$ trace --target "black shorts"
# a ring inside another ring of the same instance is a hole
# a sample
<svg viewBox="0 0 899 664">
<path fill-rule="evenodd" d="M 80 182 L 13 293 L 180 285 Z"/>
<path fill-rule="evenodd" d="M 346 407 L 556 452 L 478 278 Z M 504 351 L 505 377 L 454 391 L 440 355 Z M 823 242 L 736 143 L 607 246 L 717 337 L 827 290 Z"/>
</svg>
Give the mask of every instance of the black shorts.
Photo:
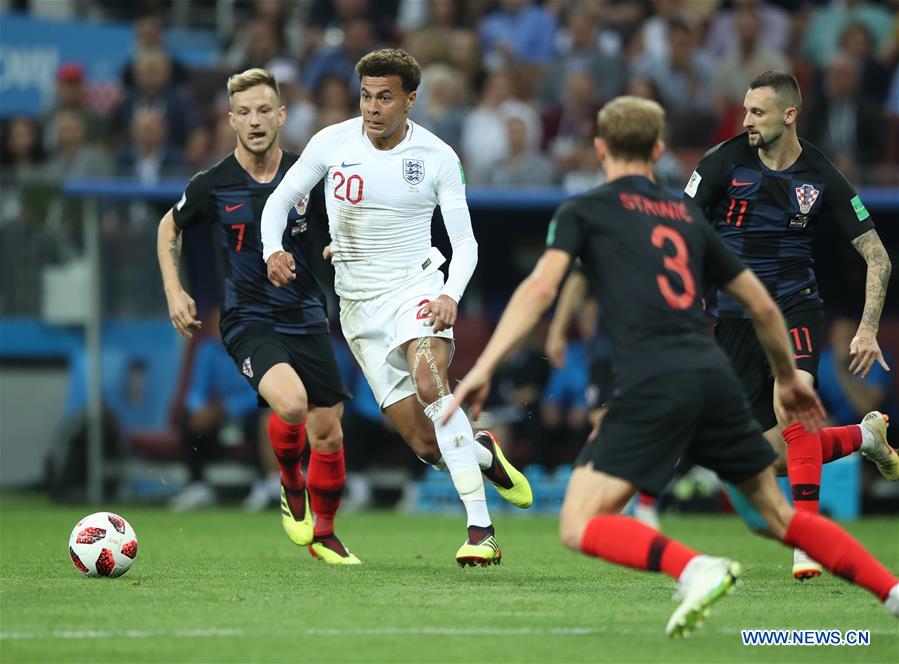
<svg viewBox="0 0 899 664">
<path fill-rule="evenodd" d="M 611 359 L 595 359 L 590 362 L 588 369 L 588 382 L 586 398 L 587 406 L 591 411 L 605 406 L 611 400 L 614 389 L 614 373 Z"/>
<path fill-rule="evenodd" d="M 715 336 L 719 345 L 729 357 L 734 371 L 739 378 L 754 414 L 762 429 L 766 431 L 777 424 L 773 403 L 774 393 L 774 379 L 766 354 L 757 338 L 752 321 L 745 319 L 722 318 L 715 326 Z M 783 312 L 797 367 L 811 374 L 817 383 L 818 369 L 823 320 L 823 312 L 820 307 L 810 308 L 806 307 Z"/>
<path fill-rule="evenodd" d="M 307 392 L 308 401 L 311 406 L 328 407 L 336 405 L 350 398 L 351 394 L 344 385 L 333 348 L 330 334 L 295 335 L 279 333 L 269 329 L 252 328 L 241 332 L 224 345 L 238 368 L 258 394 L 260 379 L 276 364 L 287 363 L 297 372 Z M 260 406 L 267 407 L 267 403 L 260 395 L 258 399 Z"/>
<path fill-rule="evenodd" d="M 672 478 L 679 463 L 687 460 L 713 470 L 724 480 L 737 484 L 758 474 L 773 462 L 776 456 L 753 417 L 739 383 L 729 368 L 674 371 L 654 376 L 615 395 L 611 401 L 597 438 L 586 444 L 576 460 L 576 466 L 592 461 L 594 469 L 630 482 L 646 493 L 657 496 L 663 491 Z"/>
</svg>

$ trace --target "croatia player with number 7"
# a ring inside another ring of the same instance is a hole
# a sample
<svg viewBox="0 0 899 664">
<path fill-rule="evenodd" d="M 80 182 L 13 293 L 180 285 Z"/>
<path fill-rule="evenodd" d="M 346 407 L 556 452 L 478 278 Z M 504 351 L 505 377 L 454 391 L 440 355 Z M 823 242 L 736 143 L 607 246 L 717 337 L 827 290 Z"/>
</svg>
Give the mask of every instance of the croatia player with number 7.
<svg viewBox="0 0 899 664">
<path fill-rule="evenodd" d="M 832 572 L 874 593 L 894 615 L 899 616 L 899 581 L 847 532 L 819 515 L 792 509 L 778 489 L 771 466 L 777 456 L 763 436 L 726 356 L 708 334 L 700 300 L 705 284 L 717 283 L 747 311 L 778 380 L 777 392 L 787 417 L 817 432 L 826 416 L 814 391 L 798 374 L 781 312 L 758 279 L 721 240 L 691 201 L 681 201 L 652 180 L 652 166 L 663 152 L 664 111 L 653 101 L 623 96 L 607 104 L 598 115 L 596 146 L 608 183 L 561 204 L 550 225 L 545 252 L 530 275 L 515 291 L 494 333 L 472 370 L 459 384 L 444 417 L 450 417 L 467 401 L 477 416 L 488 394 L 491 377 L 501 359 L 532 329 L 552 302 L 574 258 L 580 258 L 606 316 L 618 386 L 597 438 L 587 443 L 578 458 L 561 508 L 560 536 L 566 547 L 637 569 L 666 573 L 679 581 L 682 600 L 665 628 L 670 636 L 682 636 L 701 624 L 711 605 L 732 588 L 742 569 L 736 561 L 702 555 L 619 512 L 638 489 L 657 496 L 672 478 L 679 459 L 688 458 L 734 483 L 763 516 L 769 536 L 805 550 Z"/>
<path fill-rule="evenodd" d="M 361 563 L 334 534 L 334 521 L 346 480 L 341 421 L 344 400 L 350 396 L 342 382 L 329 330 L 323 289 L 312 274 L 308 255 L 314 245 L 307 230 L 309 213 L 308 199 L 290 211 L 290 227 L 284 231 L 286 244 L 296 257 L 298 279 L 287 289 L 272 288 L 261 260 L 260 214 L 265 200 L 298 157 L 280 149 L 278 137 L 286 116 L 275 77 L 266 70 L 254 68 L 229 77 L 227 86 L 230 102 L 229 122 L 236 135 L 236 149 L 210 169 L 194 175 L 180 200 L 159 222 L 157 252 L 172 324 L 185 337 L 201 327 L 194 301 L 183 288 L 178 273 L 182 229 L 210 222 L 225 259 L 224 291 L 220 329 L 223 344 L 264 405 L 272 406 L 267 432 L 280 469 L 282 527 L 296 545 L 307 546 L 314 556 L 328 564 L 353 565 Z M 308 435 L 311 448 L 307 479 L 301 470 L 301 457 Z"/>
<path fill-rule="evenodd" d="M 477 249 L 466 200 L 464 172 L 455 152 L 435 135 L 408 119 L 422 74 L 419 65 L 407 52 L 397 49 L 383 49 L 365 55 L 355 66 L 361 80 L 360 99 L 361 116 L 327 127 L 316 134 L 268 200 L 262 215 L 262 234 L 269 279 L 277 286 L 287 286 L 295 277 L 293 257 L 281 247 L 287 212 L 323 179 L 332 242 L 326 250 L 335 268 L 335 289 L 340 298 L 342 331 L 384 414 L 414 452 L 425 462 L 447 469 L 467 512 L 468 535 L 455 557 L 460 566 L 498 564 L 502 556 L 488 512 L 482 474 L 491 480 L 505 499 L 524 509 L 534 500 L 527 479 L 505 459 L 496 438 L 488 431 L 474 433 L 467 417 L 461 412 L 443 422 L 442 413 L 452 396 L 448 376 L 458 304 L 477 263 Z M 431 244 L 431 219 L 439 204 L 453 252 L 446 283 L 439 268 L 446 259 Z"/>
</svg>

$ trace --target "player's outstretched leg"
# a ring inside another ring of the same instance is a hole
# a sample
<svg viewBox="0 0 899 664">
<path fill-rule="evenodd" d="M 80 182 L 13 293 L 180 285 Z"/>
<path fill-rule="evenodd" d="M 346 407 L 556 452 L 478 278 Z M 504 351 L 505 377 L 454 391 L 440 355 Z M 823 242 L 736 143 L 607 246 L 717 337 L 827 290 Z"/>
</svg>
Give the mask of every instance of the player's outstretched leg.
<svg viewBox="0 0 899 664">
<path fill-rule="evenodd" d="M 313 538 L 313 522 L 312 511 L 305 481 L 300 464 L 300 458 L 306 442 L 305 423 L 289 424 L 272 412 L 269 419 L 268 429 L 270 441 L 278 463 L 281 475 L 281 503 L 282 525 L 289 538 L 299 546 L 309 545 Z"/>
<path fill-rule="evenodd" d="M 702 624 L 712 605 L 732 589 L 740 572 L 739 564 L 731 560 L 705 556 L 629 517 L 618 514 L 637 490 L 625 480 L 594 470 L 588 466 L 579 466 L 573 471 L 561 512 L 560 535 L 564 544 L 572 549 L 617 564 L 641 570 L 664 573 L 678 581 L 682 600 L 666 626 L 666 633 L 675 637 L 685 636 Z"/>
<path fill-rule="evenodd" d="M 862 432 L 862 441 L 860 447 L 863 456 L 874 463 L 883 477 L 891 481 L 899 481 L 899 454 L 887 441 L 887 429 L 889 425 L 889 416 L 878 411 L 870 411 L 863 419 L 860 425 Z"/>
<path fill-rule="evenodd" d="M 676 638 L 683 637 L 702 625 L 713 604 L 732 591 L 741 572 L 741 565 L 733 560 L 702 555 L 678 542 L 668 538 L 633 518 L 619 515 L 600 515 L 592 519 L 587 525 L 580 544 L 581 551 L 588 555 L 596 556 L 611 562 L 647 571 L 663 572 L 678 581 L 680 603 L 671 616 L 665 628 L 666 634 Z"/>
<path fill-rule="evenodd" d="M 445 406 L 453 399 L 451 394 L 436 400 L 425 408 L 425 413 L 433 422 L 439 448 L 455 487 L 466 509 L 468 530 L 468 537 L 456 554 L 457 563 L 463 567 L 467 566 L 500 564 L 503 553 L 497 543 L 486 503 L 486 498 L 477 451 L 481 446 L 475 443 L 472 429 L 467 417 L 461 410 L 457 410 L 445 425 L 440 422 Z"/>
<path fill-rule="evenodd" d="M 494 486 L 499 494 L 508 502 L 522 509 L 528 509 L 533 503 L 533 493 L 527 478 L 507 460 L 502 451 L 500 441 L 491 431 L 481 430 L 474 435 L 475 440 L 480 446 L 478 453 L 478 461 L 483 474 Z M 481 451 L 487 451 L 489 455 L 484 455 Z"/>
<path fill-rule="evenodd" d="M 741 484 L 739 488 L 756 507 L 765 519 L 769 533 L 789 546 L 801 548 L 833 574 L 870 591 L 895 615 L 899 618 L 899 580 L 854 538 L 837 524 L 819 515 L 792 509 L 778 489 L 772 471 L 768 469 Z"/>
<path fill-rule="evenodd" d="M 346 482 L 345 464 L 343 446 L 333 452 L 323 452 L 313 449 L 310 454 L 308 473 L 308 489 L 311 496 L 311 505 L 314 516 L 314 536 L 309 548 L 313 556 L 326 563 L 333 564 L 354 565 L 362 562 L 348 550 L 336 535 L 334 529 L 334 519 L 339 508 Z"/>
</svg>

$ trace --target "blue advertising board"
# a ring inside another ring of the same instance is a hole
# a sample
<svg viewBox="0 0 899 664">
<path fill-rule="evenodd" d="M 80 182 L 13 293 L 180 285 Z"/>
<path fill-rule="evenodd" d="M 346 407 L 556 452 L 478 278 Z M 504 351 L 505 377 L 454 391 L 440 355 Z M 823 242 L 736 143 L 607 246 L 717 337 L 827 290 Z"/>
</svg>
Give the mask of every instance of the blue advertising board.
<svg viewBox="0 0 899 664">
<path fill-rule="evenodd" d="M 118 81 L 123 68 L 133 54 L 133 28 L 128 24 L 53 20 L 14 13 L 0 13 L 0 116 L 6 117 L 19 114 L 37 115 L 52 101 L 55 89 L 55 76 L 60 65 L 71 62 L 83 65 L 89 85 Z M 172 53 L 187 64 L 196 66 L 209 65 L 214 60 L 215 38 L 210 32 L 180 30 L 178 41 L 191 46 L 183 52 L 175 47 Z M 192 32 L 191 39 L 183 39 L 183 32 Z"/>
</svg>

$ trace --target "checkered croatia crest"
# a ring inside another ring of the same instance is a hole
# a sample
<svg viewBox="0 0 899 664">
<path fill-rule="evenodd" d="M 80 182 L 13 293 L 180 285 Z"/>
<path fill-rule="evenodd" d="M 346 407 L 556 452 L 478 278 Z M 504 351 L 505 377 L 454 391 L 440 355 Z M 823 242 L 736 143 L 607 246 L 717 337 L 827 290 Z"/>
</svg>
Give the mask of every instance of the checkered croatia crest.
<svg viewBox="0 0 899 664">
<path fill-rule="evenodd" d="M 809 184 L 804 184 L 801 186 L 795 188 L 795 191 L 801 214 L 807 214 L 815 202 L 820 192 L 811 185 Z"/>
</svg>

